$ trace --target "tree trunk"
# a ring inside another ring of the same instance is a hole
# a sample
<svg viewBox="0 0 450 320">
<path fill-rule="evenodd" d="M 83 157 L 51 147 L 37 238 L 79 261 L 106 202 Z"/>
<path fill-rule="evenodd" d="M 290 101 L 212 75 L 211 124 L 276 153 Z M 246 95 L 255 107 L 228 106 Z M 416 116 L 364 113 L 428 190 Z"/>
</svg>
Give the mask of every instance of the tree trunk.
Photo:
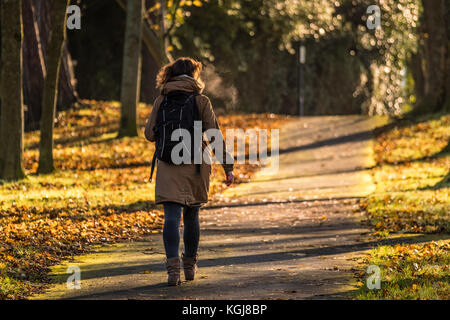
<svg viewBox="0 0 450 320">
<path fill-rule="evenodd" d="M 127 5 L 127 12 L 123 59 L 121 94 L 121 119 L 119 133 L 119 137 L 130 136 L 138 136 L 137 125 L 137 106 L 139 99 L 141 68 L 141 50 L 142 28 L 142 24 L 144 4 L 143 0 L 128 0 Z"/>
<path fill-rule="evenodd" d="M 47 0 L 36 1 L 32 0 L 23 0 L 22 8 L 23 12 L 24 38 L 23 50 L 24 62 L 24 102 L 27 107 L 25 115 L 25 124 L 27 129 L 37 129 L 41 118 L 44 81 L 46 73 L 46 54 L 51 26 L 51 2 Z M 78 100 L 75 77 L 73 71 L 72 61 L 69 52 L 65 45 L 63 53 L 62 62 L 60 69 L 58 89 L 58 95 L 57 106 L 65 108 L 70 107 L 74 102 Z"/>
<path fill-rule="evenodd" d="M 22 48 L 23 38 L 22 19 L 21 0 L 1 0 L 1 30 L 2 34 L 1 53 L 2 58 L 1 81 L 2 110 L 0 118 L 0 179 L 13 180 L 17 180 L 25 177 L 23 165 L 23 141 L 24 117 L 22 86 Z"/>
<path fill-rule="evenodd" d="M 447 30 L 445 15 L 445 0 L 422 0 L 423 10 L 423 18 L 425 41 L 424 51 L 425 63 L 425 70 L 424 97 L 417 107 L 418 113 L 435 112 L 441 110 L 444 104 L 446 85 L 446 72 L 448 49 Z"/>
<path fill-rule="evenodd" d="M 78 94 L 76 90 L 76 80 L 73 67 L 72 60 L 70 53 L 67 47 L 67 41 L 64 45 L 62 54 L 60 72 L 59 72 L 58 95 L 57 106 L 61 108 L 66 109 L 72 106 L 79 99 Z"/>
<path fill-rule="evenodd" d="M 45 59 L 42 48 L 41 33 L 37 21 L 36 9 L 33 0 L 22 0 L 22 8 L 24 35 L 23 48 L 23 87 L 24 103 L 27 107 L 25 114 L 25 124 L 32 129 L 37 129 L 41 113 L 42 94 L 46 70 L 45 67 Z"/>
<path fill-rule="evenodd" d="M 162 52 L 161 54 L 163 57 L 163 64 L 165 64 L 173 61 L 174 60 L 169 50 L 168 51 L 169 44 L 169 40 L 167 32 L 166 19 L 166 4 L 164 0 L 160 0 L 160 15 L 161 19 L 160 24 L 160 47 Z"/>
<path fill-rule="evenodd" d="M 445 9 L 446 11 L 445 16 L 445 20 L 447 39 L 447 51 L 446 70 L 445 75 L 446 73 L 445 86 L 445 100 L 442 111 L 449 113 L 450 113 L 450 0 L 446 0 L 445 5 Z"/>
<path fill-rule="evenodd" d="M 61 64 L 59 76 L 58 91 L 58 99 L 57 106 L 66 108 L 72 106 L 74 102 L 78 100 L 78 96 L 76 88 L 76 82 L 73 70 L 72 59 L 65 43 L 64 46 Z M 41 0 L 34 3 L 36 7 L 36 20 L 40 30 L 43 54 L 44 58 L 44 68 L 46 68 L 46 52 L 49 42 L 50 31 L 52 26 L 51 15 L 51 1 L 47 0 Z"/>
<path fill-rule="evenodd" d="M 53 150 L 53 131 L 56 108 L 58 88 L 59 72 L 61 64 L 61 58 L 66 37 L 66 13 L 70 0 L 59 0 L 53 2 L 52 13 L 52 27 L 50 40 L 48 45 L 46 58 L 47 66 L 47 73 L 45 78 L 42 105 L 42 112 L 40 129 L 41 133 L 39 149 L 39 162 L 38 173 L 49 173 L 54 171 Z"/>
<path fill-rule="evenodd" d="M 445 101 L 443 105 L 442 111 L 448 113 L 450 113 L 450 42 L 449 40 L 448 50 L 446 78 Z"/>
<path fill-rule="evenodd" d="M 414 90 L 416 98 L 416 102 L 420 103 L 423 100 L 424 96 L 424 76 L 422 62 L 422 56 L 420 52 L 411 55 L 410 61 L 409 62 L 409 66 L 411 70 L 412 76 L 414 80 Z"/>
<path fill-rule="evenodd" d="M 158 69 L 162 67 L 167 58 L 164 56 L 163 51 L 160 46 L 160 41 L 158 37 L 150 27 L 147 23 L 143 22 L 142 31 L 142 39 L 148 51 L 153 58 L 158 68 Z M 122 0 L 116 0 L 116 3 L 126 12 L 127 9 L 125 5 Z"/>
</svg>

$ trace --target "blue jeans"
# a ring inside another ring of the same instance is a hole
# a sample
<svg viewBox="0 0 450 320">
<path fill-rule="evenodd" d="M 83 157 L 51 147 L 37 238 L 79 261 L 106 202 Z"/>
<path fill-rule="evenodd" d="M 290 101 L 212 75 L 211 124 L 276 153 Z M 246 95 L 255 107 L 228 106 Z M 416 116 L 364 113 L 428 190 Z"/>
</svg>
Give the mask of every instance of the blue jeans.
<svg viewBox="0 0 450 320">
<path fill-rule="evenodd" d="M 179 257 L 180 232 L 179 232 L 181 216 L 181 209 L 183 208 L 183 216 L 184 228 L 183 237 L 185 253 L 183 254 L 187 257 L 195 257 L 197 253 L 199 241 L 200 229 L 198 214 L 199 210 L 199 207 L 195 207 L 182 206 L 181 204 L 170 202 L 166 202 L 164 205 L 164 216 L 163 239 L 167 259 L 177 257 Z"/>
</svg>

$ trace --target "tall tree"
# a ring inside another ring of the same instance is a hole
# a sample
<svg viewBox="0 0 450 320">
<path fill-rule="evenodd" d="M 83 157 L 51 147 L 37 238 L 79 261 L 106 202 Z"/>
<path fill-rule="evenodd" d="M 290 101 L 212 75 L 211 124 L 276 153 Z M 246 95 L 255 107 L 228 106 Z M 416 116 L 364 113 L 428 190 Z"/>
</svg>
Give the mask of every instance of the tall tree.
<svg viewBox="0 0 450 320">
<path fill-rule="evenodd" d="M 48 0 L 34 1 L 36 0 L 22 0 L 22 10 L 24 35 L 23 46 L 23 86 L 24 104 L 27 106 L 25 116 L 25 128 L 36 129 L 38 128 L 41 115 L 44 83 L 44 79 L 47 71 L 46 54 L 51 27 L 51 7 L 52 1 Z M 63 51 L 59 76 L 58 93 L 58 107 L 70 107 L 78 98 L 77 92 L 75 86 L 76 81 L 74 77 L 71 56 L 65 44 Z"/>
<path fill-rule="evenodd" d="M 142 28 L 142 39 L 148 51 L 152 57 L 158 67 L 161 67 L 165 61 L 166 57 L 164 56 L 163 51 L 160 46 L 160 40 L 157 35 L 151 27 L 151 23 L 143 23 Z M 123 0 L 116 0 L 116 3 L 126 12 L 127 8 Z M 150 21 L 147 18 L 146 21 Z"/>
<path fill-rule="evenodd" d="M 423 21 L 424 51 L 424 96 L 417 104 L 415 112 L 418 113 L 435 112 L 443 109 L 446 99 L 450 99 L 450 92 L 446 92 L 449 87 L 446 83 L 448 80 L 447 74 L 449 49 L 449 39 L 447 33 L 448 23 L 449 23 L 446 9 L 449 4 L 449 0 L 436 0 L 430 1 L 426 0 L 422 0 L 423 12 L 422 23 Z"/>
<path fill-rule="evenodd" d="M 47 50 L 46 58 L 47 66 L 47 72 L 44 83 L 42 106 L 41 124 L 40 129 L 41 133 L 39 149 L 39 162 L 38 173 L 49 173 L 54 171 L 53 150 L 53 134 L 54 122 L 58 92 L 58 88 L 59 72 L 61 64 L 61 58 L 66 37 L 66 22 L 67 10 L 70 0 L 60 0 L 58 1 L 53 1 L 52 12 L 52 24 L 51 33 Z"/>
<path fill-rule="evenodd" d="M 167 15 L 168 15 L 166 6 L 166 2 L 163 0 L 159 1 L 160 16 L 160 23 L 159 27 L 160 31 L 160 42 L 161 40 L 160 48 L 161 48 L 163 52 L 162 56 L 166 58 L 164 62 L 166 63 L 174 60 L 169 49 L 170 45 L 169 32 L 168 33 L 169 28 L 167 25 Z M 177 7 L 180 2 L 180 0 L 174 2 L 176 2 L 176 7 Z M 172 26 L 176 25 L 173 21 Z M 175 7 L 175 12 L 177 9 L 177 8 L 176 9 Z"/>
<path fill-rule="evenodd" d="M 0 121 L 0 178 L 8 180 L 17 180 L 25 177 L 23 165 L 23 141 L 24 115 L 22 85 L 22 48 L 23 38 L 21 0 L 1 0 L 1 31 L 2 35 L 1 52 L 2 61 L 0 94 L 2 99 Z"/>
<path fill-rule="evenodd" d="M 121 117 L 119 133 L 119 137 L 130 136 L 138 136 L 137 125 L 137 105 L 139 100 L 141 69 L 141 45 L 144 4 L 144 0 L 128 0 L 127 5 L 127 10 L 126 25 L 124 47 L 122 72 L 121 95 Z"/>
<path fill-rule="evenodd" d="M 446 27 L 447 43 L 447 55 L 446 68 L 445 75 L 446 73 L 445 84 L 445 93 L 446 91 L 445 101 L 443 107 L 443 111 L 450 113 L 450 0 L 446 0 L 445 3 L 445 23 Z M 447 182 L 448 180 L 448 175 L 447 177 Z"/>
</svg>

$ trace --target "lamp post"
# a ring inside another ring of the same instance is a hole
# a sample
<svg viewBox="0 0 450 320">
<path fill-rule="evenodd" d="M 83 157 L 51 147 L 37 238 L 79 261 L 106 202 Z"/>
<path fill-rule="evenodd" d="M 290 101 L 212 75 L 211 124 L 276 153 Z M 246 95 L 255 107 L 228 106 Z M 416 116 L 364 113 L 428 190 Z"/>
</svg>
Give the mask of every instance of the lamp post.
<svg viewBox="0 0 450 320">
<path fill-rule="evenodd" d="M 300 43 L 298 49 L 298 104 L 299 116 L 303 116 L 304 114 L 304 99 L 302 89 L 302 82 L 303 68 L 305 63 L 306 49 L 304 45 Z"/>
</svg>

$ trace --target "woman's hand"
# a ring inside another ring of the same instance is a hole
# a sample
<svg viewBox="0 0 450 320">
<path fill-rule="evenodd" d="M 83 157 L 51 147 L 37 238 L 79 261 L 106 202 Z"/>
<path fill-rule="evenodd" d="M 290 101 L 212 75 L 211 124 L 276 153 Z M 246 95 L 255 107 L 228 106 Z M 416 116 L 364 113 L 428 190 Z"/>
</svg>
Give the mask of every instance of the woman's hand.
<svg viewBox="0 0 450 320">
<path fill-rule="evenodd" d="M 226 180 L 225 182 L 227 186 L 229 186 L 233 183 L 234 179 L 234 175 L 232 171 L 230 171 L 226 173 Z"/>
</svg>

